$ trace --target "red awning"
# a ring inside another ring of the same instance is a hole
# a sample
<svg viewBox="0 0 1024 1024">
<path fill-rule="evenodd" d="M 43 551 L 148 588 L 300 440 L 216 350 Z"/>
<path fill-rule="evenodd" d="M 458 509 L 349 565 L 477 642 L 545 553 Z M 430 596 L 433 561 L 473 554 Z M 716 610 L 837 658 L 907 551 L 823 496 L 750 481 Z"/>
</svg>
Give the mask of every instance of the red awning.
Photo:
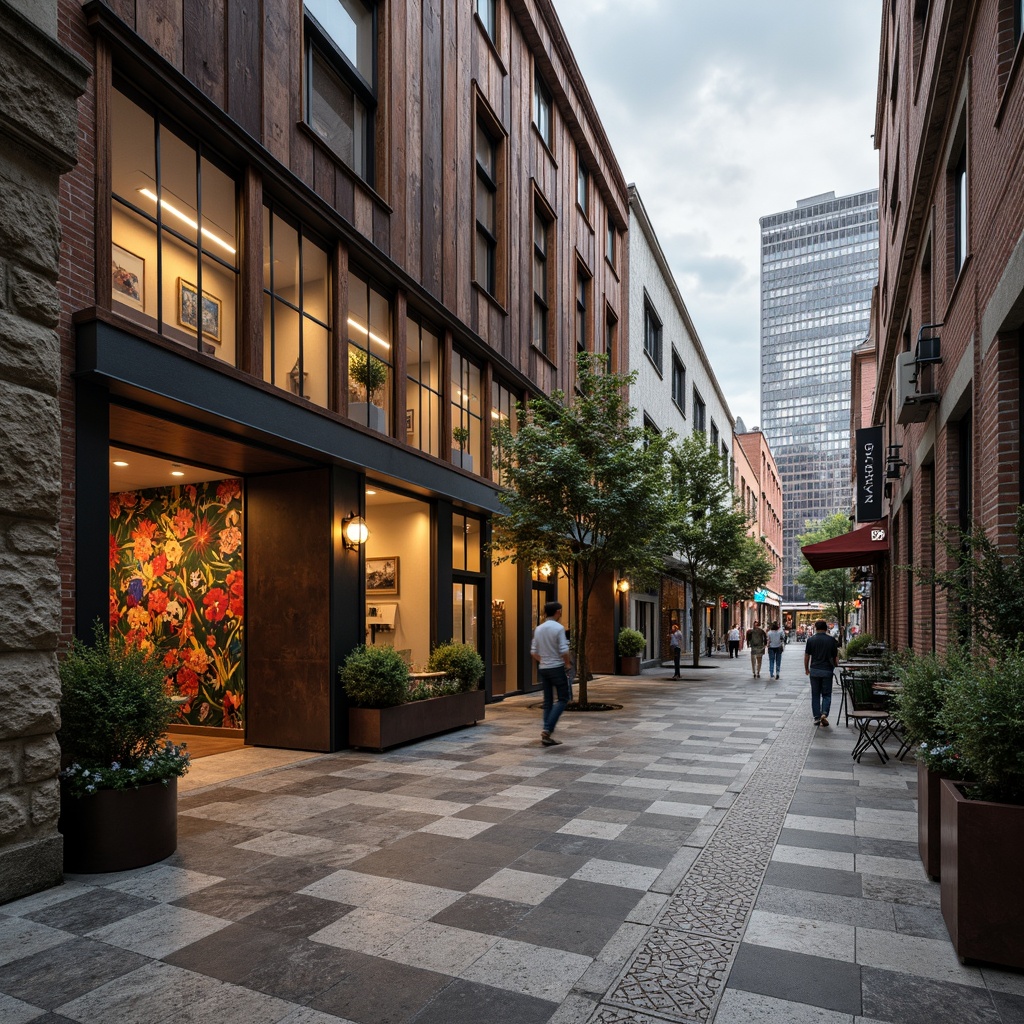
<svg viewBox="0 0 1024 1024">
<path fill-rule="evenodd" d="M 813 569 L 817 571 L 828 569 L 874 564 L 883 560 L 889 554 L 888 519 L 883 519 L 863 526 L 846 534 L 802 547 L 802 552 Z"/>
</svg>

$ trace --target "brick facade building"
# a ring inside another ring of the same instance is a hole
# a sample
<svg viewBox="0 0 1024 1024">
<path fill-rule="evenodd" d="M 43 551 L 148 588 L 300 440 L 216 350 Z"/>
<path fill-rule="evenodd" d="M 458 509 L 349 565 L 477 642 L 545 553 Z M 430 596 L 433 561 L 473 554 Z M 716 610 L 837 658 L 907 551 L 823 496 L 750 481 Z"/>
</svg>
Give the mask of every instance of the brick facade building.
<svg viewBox="0 0 1024 1024">
<path fill-rule="evenodd" d="M 929 4 L 890 0 L 884 4 L 875 136 L 880 166 L 881 250 L 873 336 L 877 372 L 871 420 L 883 426 L 891 469 L 887 483 L 890 557 L 875 576 L 866 626 L 896 646 L 943 650 L 953 640 L 942 594 L 913 584 L 903 565 L 928 565 L 945 558 L 931 528 L 936 517 L 958 527 L 980 524 L 1000 544 L 1010 545 L 1016 508 L 1021 501 L 1021 360 L 1024 317 L 1024 60 L 1020 3 L 1012 0 L 938 0 Z M 866 394 L 873 383 L 862 375 L 861 392 Z"/>
</svg>

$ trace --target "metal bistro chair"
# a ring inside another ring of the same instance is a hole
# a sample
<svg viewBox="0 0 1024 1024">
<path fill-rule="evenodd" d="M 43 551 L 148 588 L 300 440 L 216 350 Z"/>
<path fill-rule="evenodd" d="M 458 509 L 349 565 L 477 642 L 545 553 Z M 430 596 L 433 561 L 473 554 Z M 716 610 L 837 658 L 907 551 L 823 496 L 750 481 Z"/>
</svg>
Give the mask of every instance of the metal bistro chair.
<svg viewBox="0 0 1024 1024">
<path fill-rule="evenodd" d="M 888 710 L 888 697 L 880 697 L 873 692 L 873 686 L 878 680 L 863 673 L 855 673 L 852 683 L 853 709 L 850 715 L 858 729 L 858 736 L 851 755 L 855 761 L 860 762 L 863 755 L 867 750 L 873 748 L 884 765 L 889 759 L 884 747 L 885 742 L 893 734 L 895 723 Z"/>
<path fill-rule="evenodd" d="M 856 669 L 846 668 L 837 669 L 841 691 L 841 705 L 836 720 L 838 725 L 839 718 L 845 716 L 844 725 L 849 727 L 850 711 L 853 705 L 853 680 L 856 673 Z"/>
</svg>

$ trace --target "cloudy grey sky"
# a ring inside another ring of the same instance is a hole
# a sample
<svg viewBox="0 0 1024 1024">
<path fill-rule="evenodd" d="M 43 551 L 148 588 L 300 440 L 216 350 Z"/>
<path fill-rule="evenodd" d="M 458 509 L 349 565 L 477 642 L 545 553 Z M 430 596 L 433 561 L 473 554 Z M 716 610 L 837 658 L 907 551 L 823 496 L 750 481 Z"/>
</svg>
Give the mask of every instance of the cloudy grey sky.
<svg viewBox="0 0 1024 1024">
<path fill-rule="evenodd" d="M 829 191 L 842 195 L 877 186 L 878 163 L 872 140 L 882 0 L 651 0 L 631 0 L 625 14 L 621 0 L 555 0 L 555 5 L 627 181 L 637 185 L 734 416 L 742 416 L 748 428 L 759 423 L 759 217 L 796 206 L 796 200 Z"/>
</svg>

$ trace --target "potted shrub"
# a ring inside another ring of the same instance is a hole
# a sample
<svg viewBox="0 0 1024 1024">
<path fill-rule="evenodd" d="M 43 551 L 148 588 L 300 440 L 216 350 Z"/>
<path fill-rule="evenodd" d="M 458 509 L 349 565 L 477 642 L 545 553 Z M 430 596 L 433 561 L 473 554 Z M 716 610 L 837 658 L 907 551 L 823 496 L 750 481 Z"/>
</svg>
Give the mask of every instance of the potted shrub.
<svg viewBox="0 0 1024 1024">
<path fill-rule="evenodd" d="M 926 874 L 937 881 L 941 869 L 940 846 L 940 799 L 942 778 L 962 779 L 962 765 L 951 734 L 939 721 L 939 715 L 944 703 L 944 695 L 951 676 L 963 668 L 961 657 L 954 653 L 945 661 L 933 654 L 921 656 L 908 652 L 895 661 L 894 670 L 902 685 L 902 690 L 893 696 L 892 713 L 902 724 L 908 739 L 913 742 L 917 760 L 918 836 L 919 852 Z"/>
<path fill-rule="evenodd" d="M 378 394 L 382 392 L 388 382 L 388 368 L 386 364 L 366 351 L 358 349 L 351 354 L 349 362 L 349 374 L 350 382 L 358 386 L 358 391 L 352 390 L 356 397 L 365 398 L 365 401 L 349 401 L 349 417 L 381 433 L 387 433 L 387 428 L 385 411 L 376 401 Z"/>
<path fill-rule="evenodd" d="M 640 671 L 640 655 L 646 647 L 646 640 L 642 633 L 629 627 L 623 627 L 618 634 L 617 643 L 621 661 L 622 675 L 638 675 Z"/>
<path fill-rule="evenodd" d="M 1024 904 L 1024 874 L 1020 872 L 1021 852 L 1024 847 L 1024 652 L 1011 648 L 994 662 L 976 656 L 969 672 L 959 673 L 948 687 L 938 717 L 940 725 L 952 734 L 969 782 L 941 781 L 941 909 L 955 949 L 961 959 L 982 961 L 1020 969 L 1024 968 L 1024 930 L 1021 926 L 1020 909 Z"/>
<path fill-rule="evenodd" d="M 428 663 L 429 671 L 443 671 L 448 678 L 458 682 L 460 692 L 469 692 L 477 690 L 484 677 L 485 669 L 483 660 L 473 646 L 453 640 L 436 645 L 431 653 Z"/>
<path fill-rule="evenodd" d="M 483 663 L 474 650 L 480 673 L 462 650 L 446 650 L 466 645 L 440 645 L 439 664 L 447 659 L 460 674 L 449 677 L 447 667 L 433 669 L 439 674 L 421 678 L 410 688 L 409 669 L 399 653 L 390 646 L 361 646 L 354 649 L 338 671 L 349 701 L 349 745 L 355 747 L 379 750 L 474 723 L 484 718 L 484 691 L 475 688 L 482 676 Z"/>
<path fill-rule="evenodd" d="M 470 438 L 470 432 L 466 427 L 458 426 L 453 429 L 452 434 L 454 440 L 458 447 L 452 449 L 452 460 L 454 464 L 470 471 L 473 471 L 473 456 L 465 451 L 465 447 Z"/>
<path fill-rule="evenodd" d="M 108 639 L 98 621 L 91 647 L 75 640 L 60 665 L 61 695 L 61 808 L 59 828 L 64 837 L 64 866 L 67 871 L 90 873 L 127 870 L 170 857 L 176 848 L 177 779 L 189 769 L 189 753 L 164 739 L 177 707 L 165 686 L 166 671 L 161 656 L 116 634 Z"/>
</svg>

